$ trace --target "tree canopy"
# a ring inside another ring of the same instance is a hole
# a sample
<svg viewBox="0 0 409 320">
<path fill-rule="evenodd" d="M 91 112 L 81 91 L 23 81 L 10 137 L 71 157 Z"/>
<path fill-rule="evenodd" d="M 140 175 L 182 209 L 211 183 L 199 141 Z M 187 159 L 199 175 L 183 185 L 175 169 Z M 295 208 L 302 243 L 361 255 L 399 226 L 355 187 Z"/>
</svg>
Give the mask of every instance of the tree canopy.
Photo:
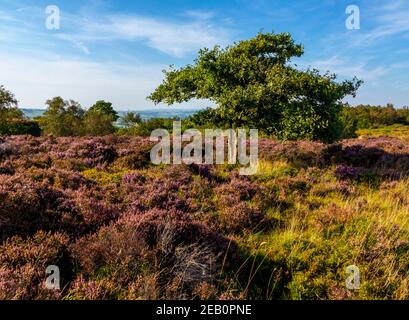
<svg viewBox="0 0 409 320">
<path fill-rule="evenodd" d="M 169 71 L 164 71 L 164 80 L 148 98 L 157 104 L 162 102 L 168 104 L 180 103 L 193 99 L 208 99 L 216 104 L 217 108 L 205 116 L 217 119 L 217 125 L 257 128 L 283 139 L 307 139 L 332 141 L 340 137 L 342 130 L 340 115 L 342 108 L 342 99 L 348 95 L 355 95 L 361 83 L 357 78 L 336 83 L 336 75 L 329 73 L 321 74 L 315 69 L 299 70 L 290 64 L 291 58 L 303 56 L 304 51 L 301 45 L 295 43 L 290 34 L 259 33 L 256 37 L 223 48 L 216 46 L 212 49 L 202 48 L 193 63 L 178 69 L 171 67 Z"/>
<path fill-rule="evenodd" d="M 112 121 L 117 121 L 119 118 L 118 114 L 114 109 L 111 102 L 107 102 L 103 100 L 99 100 L 92 106 L 87 110 L 87 113 L 98 113 L 103 115 L 110 116 L 112 117 Z"/>
<path fill-rule="evenodd" d="M 142 122 L 142 118 L 141 117 L 138 113 L 132 112 L 127 112 L 121 119 L 121 125 L 126 128 L 128 128 L 136 125 Z"/>
<path fill-rule="evenodd" d="M 71 136 L 94 135 L 107 135 L 116 132 L 113 123 L 118 117 L 116 111 L 112 108 L 112 104 L 101 100 L 96 102 L 92 107 L 85 111 L 79 103 L 72 100 L 65 100 L 60 97 L 56 97 L 47 101 L 47 110 L 42 116 L 37 118 L 37 120 L 40 124 L 41 128 L 45 134 L 52 134 L 58 136 Z"/>
<path fill-rule="evenodd" d="M 12 93 L 8 90 L 3 87 L 5 86 L 0 86 L 0 121 L 20 120 L 24 118 L 23 112 L 19 109 L 18 108 L 18 103 L 13 93 Z"/>
<path fill-rule="evenodd" d="M 43 131 L 48 134 L 53 134 L 57 136 L 79 136 L 82 128 L 82 122 L 85 112 L 79 103 L 72 100 L 65 100 L 59 96 L 46 101 L 47 109 L 43 115 L 36 120 L 38 120 Z"/>
</svg>

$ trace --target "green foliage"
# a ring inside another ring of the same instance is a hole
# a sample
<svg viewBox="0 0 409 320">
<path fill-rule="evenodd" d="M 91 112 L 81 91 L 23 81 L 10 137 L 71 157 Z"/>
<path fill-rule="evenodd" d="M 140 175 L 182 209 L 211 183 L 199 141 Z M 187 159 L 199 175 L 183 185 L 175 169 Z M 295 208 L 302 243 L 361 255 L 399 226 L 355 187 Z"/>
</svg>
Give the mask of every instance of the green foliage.
<svg viewBox="0 0 409 320">
<path fill-rule="evenodd" d="M 2 86 L 0 86 L 0 122 L 4 122 L 12 120 L 20 120 L 24 119 L 24 117 L 23 113 L 19 108 L 18 110 L 17 103 L 18 103 L 14 96 L 14 94 L 9 91 Z"/>
<path fill-rule="evenodd" d="M 89 110 L 85 111 L 80 104 L 72 100 L 68 101 L 60 97 L 56 97 L 47 101 L 47 109 L 43 116 L 36 118 L 45 134 L 51 134 L 58 136 L 106 135 L 114 133 L 116 129 L 112 123 L 118 119 L 116 111 L 112 109 L 112 104 L 104 101 L 97 101 Z"/>
<path fill-rule="evenodd" d="M 208 128 L 216 125 L 217 124 L 221 125 L 223 123 L 223 119 L 220 116 L 217 110 L 212 108 L 206 108 L 195 113 L 184 119 L 183 124 L 184 127 L 206 127 Z"/>
<path fill-rule="evenodd" d="M 14 96 L 11 92 L 4 88 L 4 86 L 0 86 L 0 108 L 1 110 L 6 109 L 17 107 L 17 101 Z"/>
<path fill-rule="evenodd" d="M 10 121 L 1 121 L 0 124 L 0 135 L 30 135 L 35 136 L 37 137 L 41 135 L 41 130 L 37 122 L 33 121 L 25 120 L 14 120 Z"/>
<path fill-rule="evenodd" d="M 395 108 L 392 104 L 387 104 L 386 106 L 382 106 L 360 105 L 354 107 L 348 106 L 348 105 L 344 107 L 342 116 L 344 123 L 348 124 L 355 127 L 357 129 L 365 129 L 374 128 L 396 124 L 409 125 L 409 107 L 404 107 L 399 109 Z"/>
<path fill-rule="evenodd" d="M 2 86 L 0 86 L 0 135 L 29 135 L 38 136 L 41 134 L 41 130 L 36 122 L 27 120 L 24 116 L 23 112 L 18 108 L 18 104 L 13 94 Z"/>
<path fill-rule="evenodd" d="M 112 120 L 112 121 L 116 121 L 120 118 L 119 117 L 117 113 L 113 108 L 111 102 L 107 102 L 103 100 L 98 100 L 93 106 L 88 109 L 87 113 L 98 113 L 102 115 L 111 116 Z"/>
<path fill-rule="evenodd" d="M 116 130 L 113 124 L 114 118 L 112 114 L 106 114 L 96 111 L 92 111 L 88 110 L 84 117 L 83 124 L 84 133 L 87 135 L 98 136 L 113 134 Z"/>
<path fill-rule="evenodd" d="M 123 127 L 128 128 L 132 127 L 142 122 L 142 119 L 140 115 L 136 113 L 132 112 L 128 112 L 121 118 L 120 122 Z"/>
<path fill-rule="evenodd" d="M 393 124 L 395 125 L 381 127 L 377 128 L 364 129 L 360 129 L 356 131 L 357 136 L 366 136 L 377 137 L 381 136 L 396 137 L 406 140 L 409 136 L 409 125 Z"/>
<path fill-rule="evenodd" d="M 300 57 L 303 53 L 302 45 L 295 44 L 290 34 L 260 33 L 254 38 L 236 43 L 223 49 L 217 46 L 210 50 L 206 48 L 201 50 L 193 65 L 188 65 L 180 69 L 165 71 L 165 80 L 148 98 L 154 102 L 171 104 L 183 102 L 193 99 L 208 99 L 216 103 L 218 107 L 215 111 L 205 111 L 197 117 L 200 122 L 217 119 L 216 126 L 243 127 L 257 128 L 282 139 L 307 139 L 333 141 L 342 135 L 342 125 L 339 118 L 342 108 L 341 100 L 347 95 L 354 95 L 362 82 L 355 78 L 351 81 L 335 82 L 336 76 L 329 73 L 322 75 L 316 70 L 300 71 L 288 64 L 292 57 Z"/>
<path fill-rule="evenodd" d="M 36 119 L 39 123 L 41 128 L 45 134 L 52 134 L 58 136 L 77 136 L 81 134 L 82 130 L 82 122 L 85 112 L 80 105 L 80 104 L 72 100 L 67 101 L 60 97 L 56 97 L 47 101 L 47 111 L 41 116 Z"/>
<path fill-rule="evenodd" d="M 143 121 L 138 124 L 128 128 L 122 128 L 118 130 L 118 134 L 121 135 L 144 136 L 150 136 L 153 130 L 158 129 L 158 128 L 167 130 L 171 132 L 173 128 L 173 121 L 175 121 L 178 119 L 158 118 L 154 118 L 147 120 Z"/>
</svg>

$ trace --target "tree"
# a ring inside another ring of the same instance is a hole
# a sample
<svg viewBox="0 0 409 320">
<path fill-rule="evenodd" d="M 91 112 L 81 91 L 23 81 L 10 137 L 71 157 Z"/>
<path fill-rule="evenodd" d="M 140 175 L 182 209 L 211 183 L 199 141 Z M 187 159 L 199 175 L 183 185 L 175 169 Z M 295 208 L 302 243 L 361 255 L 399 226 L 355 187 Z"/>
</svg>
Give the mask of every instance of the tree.
<svg viewBox="0 0 409 320">
<path fill-rule="evenodd" d="M 89 113 L 96 112 L 105 115 L 112 116 L 112 121 L 116 122 L 119 118 L 119 117 L 116 111 L 113 109 L 112 104 L 111 102 L 107 102 L 103 100 L 98 100 L 93 106 L 89 108 L 87 112 L 91 112 Z"/>
<path fill-rule="evenodd" d="M 299 57 L 304 53 L 302 45 L 295 44 L 290 34 L 259 33 L 256 37 L 236 43 L 223 49 L 217 46 L 210 50 L 206 48 L 201 50 L 193 64 L 179 69 L 164 71 L 165 79 L 148 98 L 157 104 L 163 102 L 169 104 L 179 103 L 194 99 L 209 99 L 218 106 L 215 110 L 202 113 L 208 118 L 217 119 L 219 126 L 256 128 L 283 139 L 310 139 L 326 141 L 332 141 L 340 137 L 342 130 L 340 115 L 342 108 L 342 99 L 347 95 L 354 95 L 362 82 L 355 78 L 351 81 L 335 82 L 336 76 L 330 73 L 322 74 L 315 70 L 300 71 L 290 64 L 291 57 Z"/>
<path fill-rule="evenodd" d="M 41 135 L 41 131 L 37 123 L 26 118 L 23 113 L 18 107 L 18 103 L 13 94 L 2 86 L 0 86 L 0 135 L 23 135 L 27 134 L 37 136 Z"/>
<path fill-rule="evenodd" d="M 142 122 L 142 118 L 141 118 L 140 114 L 139 114 L 132 112 L 127 112 L 121 119 L 121 125 L 126 128 L 132 127 Z"/>
<path fill-rule="evenodd" d="M 83 130 L 82 126 L 82 122 L 85 113 L 80 104 L 72 100 L 67 101 L 60 97 L 56 97 L 46 102 L 47 108 L 46 112 L 42 116 L 37 118 L 44 133 L 59 136 L 77 136 L 81 135 Z"/>
<path fill-rule="evenodd" d="M 106 135 L 111 134 L 115 132 L 115 128 L 113 122 L 118 121 L 119 117 L 117 113 L 113 108 L 111 103 L 103 100 L 99 100 L 91 107 L 87 111 L 84 118 L 84 133 L 88 135 Z"/>
<path fill-rule="evenodd" d="M 0 121 L 23 120 L 24 116 L 23 112 L 19 109 L 18 108 L 18 103 L 13 93 L 12 93 L 3 87 L 5 86 L 0 86 Z"/>
<path fill-rule="evenodd" d="M 14 96 L 15 95 L 6 89 L 1 84 L 0 89 L 0 109 L 5 109 L 10 108 L 17 107 L 17 101 Z"/>
<path fill-rule="evenodd" d="M 96 110 L 88 110 L 84 118 L 83 123 L 84 132 L 86 135 L 97 136 L 107 135 L 111 134 L 115 132 L 115 128 L 113 125 L 113 120 L 114 118 L 112 114 L 108 114 L 102 113 Z"/>
</svg>

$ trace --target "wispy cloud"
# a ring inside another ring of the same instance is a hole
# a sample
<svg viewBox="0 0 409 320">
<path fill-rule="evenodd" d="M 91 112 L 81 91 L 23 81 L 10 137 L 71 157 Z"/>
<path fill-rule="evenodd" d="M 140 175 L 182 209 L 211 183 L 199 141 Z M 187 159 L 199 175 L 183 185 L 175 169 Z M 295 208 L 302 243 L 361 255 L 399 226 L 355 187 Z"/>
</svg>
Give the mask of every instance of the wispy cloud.
<svg viewBox="0 0 409 320">
<path fill-rule="evenodd" d="M 166 19 L 140 15 L 99 14 L 84 16 L 80 13 L 62 12 L 61 30 L 51 32 L 44 28 L 44 9 L 37 7 L 24 7 L 18 10 L 7 12 L 0 11 L 0 23 L 3 27 L 13 28 L 12 36 L 16 39 L 27 40 L 25 34 L 29 31 L 32 36 L 47 37 L 50 42 L 54 37 L 69 42 L 72 46 L 87 55 L 91 53 L 90 44 L 103 44 L 110 41 L 123 41 L 131 43 L 138 42 L 166 54 L 176 57 L 181 58 L 190 53 L 196 52 L 203 47 L 210 47 L 216 44 L 227 44 L 230 39 L 230 31 L 220 25 L 216 26 L 212 21 L 215 12 L 196 10 L 185 11 L 171 18 Z M 35 19 L 37 23 L 28 25 L 28 21 Z"/>
<path fill-rule="evenodd" d="M 83 59 L 59 58 L 54 56 L 32 57 L 12 56 L 5 54 L 0 54 L 0 70 L 8 76 L 2 80 L 2 84 L 15 94 L 21 107 L 43 107 L 46 100 L 56 96 L 61 96 L 67 99 L 73 99 L 79 102 L 85 107 L 89 107 L 97 100 L 104 99 L 112 102 L 117 110 L 124 110 L 136 108 L 150 108 L 165 107 L 165 105 L 154 106 L 152 102 L 145 99 L 153 91 L 162 80 L 162 70 L 167 66 L 162 64 L 131 64 L 92 62 Z M 180 106 L 187 107 L 202 107 L 212 105 L 207 101 L 191 101 Z"/>
<path fill-rule="evenodd" d="M 404 75 L 405 70 L 409 68 L 409 63 L 403 62 L 380 65 L 376 65 L 370 64 L 369 59 L 360 58 L 362 60 L 349 59 L 345 57 L 335 56 L 325 59 L 311 61 L 301 65 L 305 68 L 309 67 L 318 69 L 322 72 L 330 71 L 336 74 L 342 79 L 350 79 L 355 76 L 360 80 L 364 80 L 364 84 L 359 90 L 356 98 L 348 97 L 345 101 L 349 102 L 354 105 L 357 104 L 367 104 L 380 105 L 388 103 L 393 103 L 398 106 L 408 105 L 407 99 L 402 97 L 409 89 L 407 82 Z"/>
<path fill-rule="evenodd" d="M 356 44 L 364 45 L 374 41 L 397 35 L 409 35 L 409 1 L 395 1 L 382 5 L 374 6 L 374 9 L 370 13 L 373 20 L 376 25 L 377 26 L 367 32 L 365 32 L 357 39 Z"/>
<path fill-rule="evenodd" d="M 102 32 L 109 31 L 110 36 L 114 39 L 124 39 L 132 41 L 143 41 L 148 46 L 168 54 L 178 57 L 184 57 L 188 52 L 196 51 L 203 47 L 207 47 L 222 43 L 226 43 L 228 39 L 228 31 L 222 28 L 213 26 L 211 23 L 199 21 L 188 23 L 179 23 L 164 21 L 142 16 L 112 16 L 108 18 L 108 23 L 102 23 L 96 26 L 96 29 Z"/>
<path fill-rule="evenodd" d="M 189 11 L 185 11 L 183 15 L 189 17 L 190 17 L 202 20 L 207 20 L 211 19 L 215 16 L 215 12 L 211 11 L 197 10 L 187 10 Z"/>
<path fill-rule="evenodd" d="M 45 5 L 32 5 L 33 1 L 25 0 L 2 0 L 0 6 L 0 41 L 2 46 L 0 67 L 4 75 L 2 83 L 10 85 L 26 106 L 40 103 L 56 94 L 79 100 L 85 104 L 102 94 L 122 106 L 146 106 L 145 96 L 162 80 L 161 70 L 170 64 L 183 65 L 190 62 L 200 48 L 211 47 L 216 44 L 224 45 L 250 37 L 260 30 L 271 30 L 290 31 L 296 40 L 305 44 L 306 55 L 297 60 L 299 65 L 337 73 L 342 78 L 357 77 L 366 81 L 360 91 L 368 101 L 396 99 L 401 104 L 408 104 L 406 90 L 408 81 L 406 44 L 409 38 L 409 0 L 356 0 L 361 9 L 361 30 L 345 30 L 345 6 L 334 0 L 324 0 L 317 4 L 304 0 L 296 2 L 259 0 L 249 1 L 240 0 L 201 4 L 186 1 L 170 6 L 163 0 L 162 12 L 157 12 L 158 3 L 145 2 L 141 3 L 109 0 L 86 0 L 79 3 L 66 0 L 57 1 L 61 7 L 61 29 L 50 31 L 45 28 Z M 134 69 L 134 65 L 142 65 L 141 60 L 145 68 Z M 136 94 L 134 88 L 142 88 Z M 122 65 L 111 65 L 120 61 Z"/>
<path fill-rule="evenodd" d="M 362 80 L 367 81 L 375 81 L 379 79 L 386 74 L 389 70 L 383 66 L 373 67 L 369 67 L 367 61 L 349 61 L 345 59 L 341 58 L 337 56 L 333 56 L 327 59 L 312 61 L 308 63 L 308 65 L 319 70 L 323 72 L 330 71 L 342 77 L 351 78 L 355 76 Z"/>
<path fill-rule="evenodd" d="M 76 39 L 76 37 L 68 34 L 57 34 L 56 37 L 63 40 L 70 42 L 74 48 L 76 48 L 82 51 L 84 54 L 89 55 L 91 52 L 89 48 L 82 42 Z"/>
<path fill-rule="evenodd" d="M 139 15 L 121 15 L 114 12 L 104 13 L 95 12 L 84 14 L 80 10 L 76 13 L 62 10 L 61 29 L 50 31 L 45 28 L 45 8 L 26 6 L 20 6 L 19 8 L 0 12 L 0 38 L 7 49 L 0 52 L 0 69 L 5 76 L 1 83 L 14 92 L 23 107 L 32 106 L 43 106 L 47 99 L 59 95 L 77 100 L 86 107 L 98 99 L 110 100 L 119 108 L 145 106 L 154 106 L 145 99 L 163 79 L 162 71 L 170 63 L 138 63 L 138 56 L 130 53 L 128 49 L 136 42 L 170 56 L 169 61 L 185 56 L 203 47 L 228 42 L 229 31 L 221 26 L 215 26 L 212 22 L 214 13 L 202 11 L 183 11 L 171 18 L 162 18 Z M 113 57 L 100 60 L 96 57 L 97 50 L 107 56 L 111 52 Z M 190 106 L 201 106 L 198 102 L 184 104 Z"/>
</svg>

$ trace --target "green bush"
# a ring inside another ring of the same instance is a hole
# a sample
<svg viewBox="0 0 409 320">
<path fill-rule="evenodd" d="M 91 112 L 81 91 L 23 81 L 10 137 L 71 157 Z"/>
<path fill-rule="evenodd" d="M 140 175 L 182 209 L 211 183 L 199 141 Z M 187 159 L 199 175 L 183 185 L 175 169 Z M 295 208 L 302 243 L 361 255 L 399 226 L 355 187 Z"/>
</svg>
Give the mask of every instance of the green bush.
<svg viewBox="0 0 409 320">
<path fill-rule="evenodd" d="M 121 128 L 116 132 L 120 135 L 143 136 L 150 136 L 153 130 L 158 129 L 165 129 L 172 133 L 173 125 L 173 121 L 177 121 L 179 119 L 173 118 L 174 119 L 168 118 L 154 118 L 147 120 L 140 122 L 140 123 L 128 128 Z"/>
<path fill-rule="evenodd" d="M 0 125 L 0 135 L 30 135 L 35 136 L 37 137 L 41 135 L 41 130 L 37 122 L 33 121 L 25 120 L 12 120 L 14 121 L 6 122 L 1 122 Z"/>
</svg>

